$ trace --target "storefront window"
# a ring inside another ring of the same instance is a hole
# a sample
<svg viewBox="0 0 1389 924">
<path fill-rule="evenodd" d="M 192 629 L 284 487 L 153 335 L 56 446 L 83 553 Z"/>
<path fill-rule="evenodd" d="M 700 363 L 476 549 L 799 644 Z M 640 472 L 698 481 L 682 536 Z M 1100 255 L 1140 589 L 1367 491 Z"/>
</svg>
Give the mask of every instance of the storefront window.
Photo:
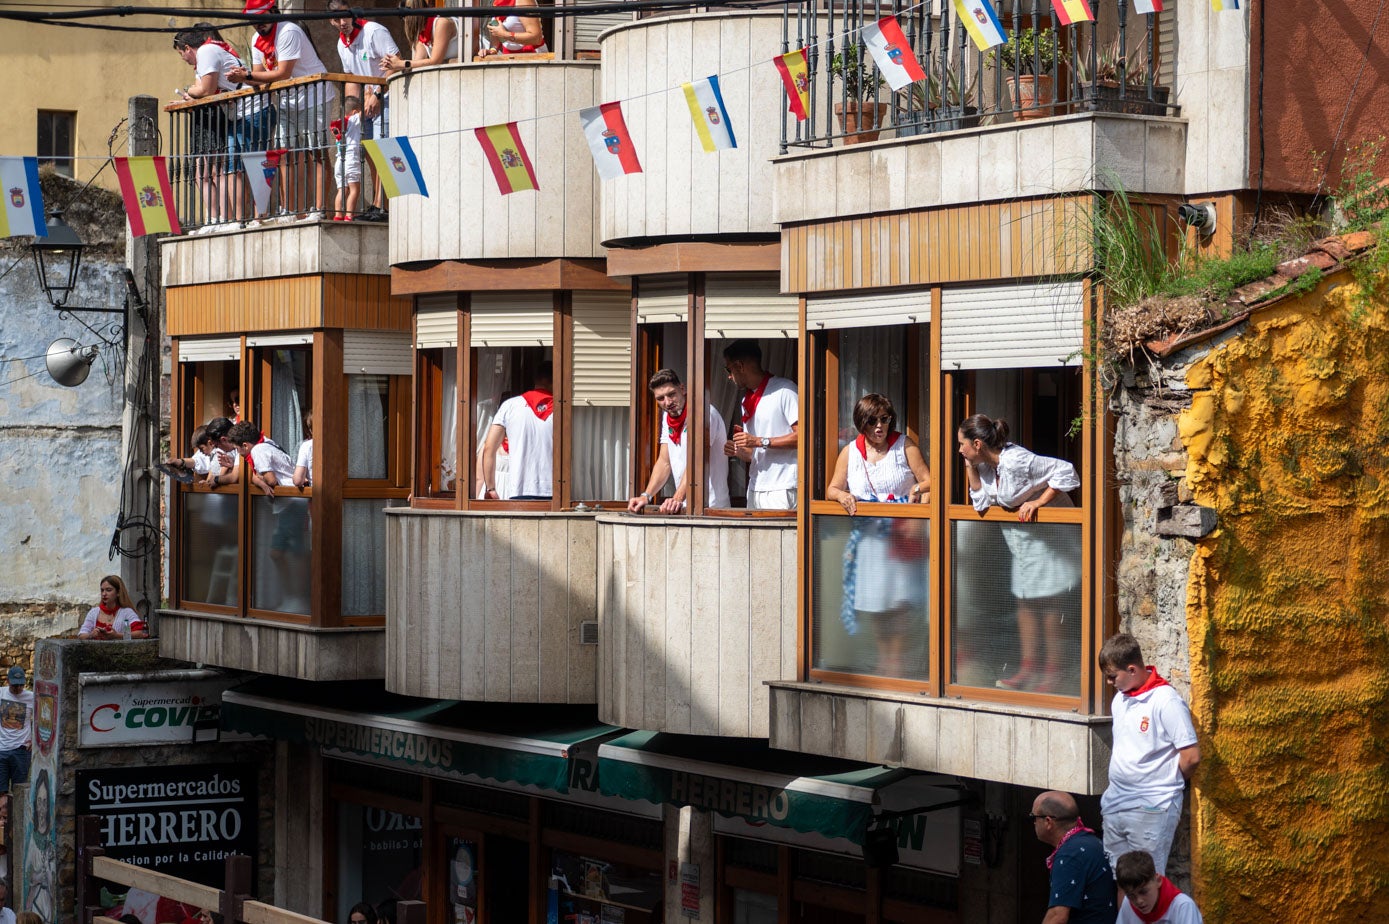
<svg viewBox="0 0 1389 924">
<path fill-rule="evenodd" d="M 559 921 L 573 921 L 577 924 L 651 924 L 661 919 L 662 879 L 659 872 L 555 850 L 551 854 L 550 906 L 557 911 Z"/>
<path fill-rule="evenodd" d="M 336 920 L 346 922 L 352 905 L 363 902 L 372 906 L 384 921 L 395 921 L 395 903 L 404 900 L 420 900 L 423 850 L 423 826 L 418 817 L 371 806 L 343 802 L 338 804 L 337 835 L 338 908 Z"/>
</svg>

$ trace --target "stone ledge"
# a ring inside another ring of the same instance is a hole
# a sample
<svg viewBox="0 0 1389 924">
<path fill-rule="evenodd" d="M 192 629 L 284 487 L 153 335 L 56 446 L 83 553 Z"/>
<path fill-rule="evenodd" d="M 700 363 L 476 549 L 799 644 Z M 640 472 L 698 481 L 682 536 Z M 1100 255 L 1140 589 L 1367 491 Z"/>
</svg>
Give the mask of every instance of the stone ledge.
<svg viewBox="0 0 1389 924">
<path fill-rule="evenodd" d="M 777 748 L 1032 787 L 1095 795 L 1105 789 L 1110 748 L 1110 718 L 1022 706 L 928 698 L 854 687 L 775 681 L 770 686 L 770 745 Z"/>
</svg>

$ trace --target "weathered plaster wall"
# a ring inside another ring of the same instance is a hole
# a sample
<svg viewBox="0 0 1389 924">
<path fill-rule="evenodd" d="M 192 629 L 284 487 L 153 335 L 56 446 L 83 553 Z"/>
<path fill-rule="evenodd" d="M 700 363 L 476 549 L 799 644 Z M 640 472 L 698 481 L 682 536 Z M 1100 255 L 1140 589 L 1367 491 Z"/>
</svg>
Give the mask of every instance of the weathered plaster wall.
<svg viewBox="0 0 1389 924">
<path fill-rule="evenodd" d="M 1306 296 L 1261 310 L 1239 332 L 1193 363 L 1186 375 L 1193 403 L 1180 417 L 1181 439 L 1189 454 L 1185 478 L 1197 502 L 1216 508 L 1219 528 L 1195 548 L 1187 601 L 1194 709 L 1202 731 L 1203 758 L 1194 815 L 1194 863 L 1202 907 L 1207 920 L 1389 921 L 1389 854 L 1382 845 L 1389 830 L 1389 767 L 1385 759 L 1385 728 L 1389 726 L 1389 568 L 1384 567 L 1389 533 L 1389 318 L 1383 300 L 1356 306 L 1350 274 L 1342 272 Z"/>
</svg>

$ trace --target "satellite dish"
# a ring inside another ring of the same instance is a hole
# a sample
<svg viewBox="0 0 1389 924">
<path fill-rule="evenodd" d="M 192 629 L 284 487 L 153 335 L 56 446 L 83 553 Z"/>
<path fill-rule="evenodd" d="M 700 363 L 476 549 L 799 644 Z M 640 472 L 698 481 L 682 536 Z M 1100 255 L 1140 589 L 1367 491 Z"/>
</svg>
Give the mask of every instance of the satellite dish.
<svg viewBox="0 0 1389 924">
<path fill-rule="evenodd" d="M 46 354 L 46 364 L 48 372 L 55 382 L 66 387 L 77 387 L 85 382 L 98 352 L 95 346 L 84 348 L 71 338 L 61 338 L 50 344 Z"/>
</svg>

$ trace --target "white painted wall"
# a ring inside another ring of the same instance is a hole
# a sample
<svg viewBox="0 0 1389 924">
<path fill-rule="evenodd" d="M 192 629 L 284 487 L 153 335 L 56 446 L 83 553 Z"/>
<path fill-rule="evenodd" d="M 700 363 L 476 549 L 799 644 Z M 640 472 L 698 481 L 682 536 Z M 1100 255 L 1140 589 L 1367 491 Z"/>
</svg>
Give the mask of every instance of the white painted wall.
<svg viewBox="0 0 1389 924">
<path fill-rule="evenodd" d="M 1248 184 L 1251 119 L 1249 103 L 1249 10 L 1213 12 L 1209 3 L 1183 2 L 1175 5 L 1178 17 L 1176 42 L 1175 99 L 1188 123 L 1185 174 L 1187 194 L 1192 194 L 1244 188 Z"/>
</svg>

